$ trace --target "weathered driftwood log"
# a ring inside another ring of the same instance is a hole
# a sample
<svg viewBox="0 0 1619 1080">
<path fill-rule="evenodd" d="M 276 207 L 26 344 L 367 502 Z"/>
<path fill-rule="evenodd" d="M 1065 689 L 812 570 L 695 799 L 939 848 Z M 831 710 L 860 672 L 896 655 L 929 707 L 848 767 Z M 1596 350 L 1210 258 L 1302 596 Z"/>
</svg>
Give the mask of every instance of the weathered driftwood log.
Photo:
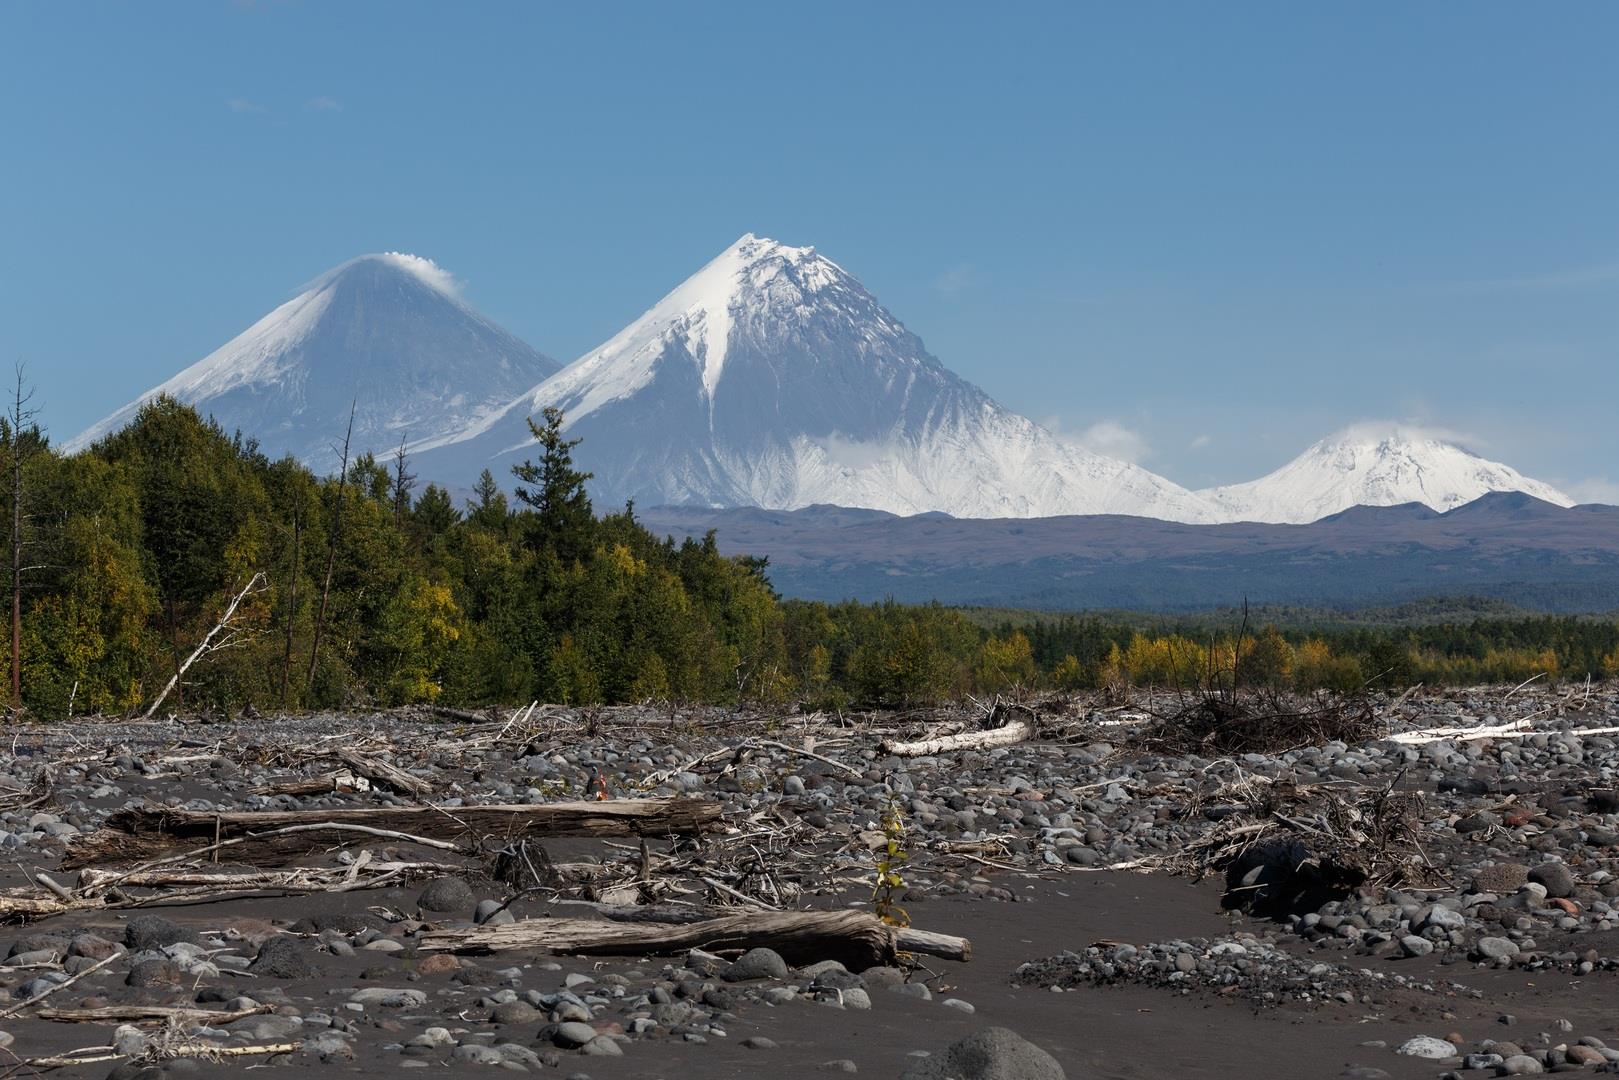
<svg viewBox="0 0 1619 1080">
<path fill-rule="evenodd" d="M 346 749 L 326 751 L 319 756 L 333 758 L 345 765 L 346 769 L 330 771 L 306 778 L 291 778 L 255 787 L 250 793 L 260 795 L 310 795 L 342 790 L 368 790 L 373 784 L 420 799 L 428 799 L 436 791 L 433 784 L 373 755 Z"/>
<path fill-rule="evenodd" d="M 250 789 L 250 794 L 265 796 L 287 795 L 302 796 L 324 794 L 345 790 L 369 790 L 370 781 L 360 779 L 353 771 L 345 769 L 329 771 L 309 777 L 296 777 L 267 783 Z"/>
<path fill-rule="evenodd" d="M 188 895 L 213 892 L 222 895 L 261 891 L 306 892 L 349 891 L 392 882 L 399 878 L 465 872 L 465 866 L 454 862 L 412 861 L 358 861 L 347 867 L 239 871 L 199 870 L 169 867 L 125 872 L 87 867 L 80 871 L 76 896 L 93 897 L 112 888 L 144 888 L 188 891 Z M 136 906 L 140 900 L 136 898 L 117 906 Z M 150 899 L 156 903 L 165 898 L 161 895 Z"/>
<path fill-rule="evenodd" d="M 589 907 L 608 920 L 627 923 L 660 923 L 674 925 L 692 924 L 739 914 L 736 909 L 709 907 L 690 907 L 674 904 L 617 905 L 584 901 L 560 901 L 568 905 Z M 901 951 L 935 956 L 960 961 L 968 961 L 971 955 L 970 942 L 965 938 L 925 931 L 910 927 L 899 927 L 895 929 L 897 947 Z M 758 914 L 774 914 L 765 909 L 758 909 Z"/>
<path fill-rule="evenodd" d="M 133 1005 L 115 1005 L 93 1008 L 40 1009 L 36 1014 L 37 1019 L 57 1022 L 128 1023 L 158 1022 L 187 1024 L 204 1023 L 216 1026 L 253 1016 L 273 1012 L 274 1006 L 262 1005 L 246 1009 L 223 1011 L 184 1007 Z"/>
<path fill-rule="evenodd" d="M 146 860 L 183 851 L 219 848 L 221 859 L 267 866 L 329 848 L 388 839 L 400 842 L 427 841 L 430 846 L 474 852 L 486 840 L 508 841 L 523 836 L 659 836 L 696 834 L 720 821 L 720 803 L 687 798 L 670 798 L 464 807 L 385 807 L 299 811 L 192 811 L 154 807 L 133 808 L 114 813 L 103 829 L 70 842 L 63 866 L 68 869 Z"/>
<path fill-rule="evenodd" d="M 420 799 L 431 797 L 435 789 L 433 784 L 374 756 L 344 749 L 336 754 L 337 758 L 360 776 L 364 777 L 371 782 Z"/>
<path fill-rule="evenodd" d="M 0 891 L 0 923 L 25 922 L 73 912 L 214 901 L 261 893 L 291 894 L 356 891 L 381 887 L 412 877 L 465 872 L 460 863 L 371 861 L 359 864 L 346 867 L 242 871 L 155 869 L 127 873 L 95 868 L 81 869 L 77 888 L 56 896 L 43 896 L 20 888 Z M 154 893 L 135 895 L 125 889 L 156 889 Z"/>
<path fill-rule="evenodd" d="M 96 904 L 85 904 L 56 897 L 42 897 L 34 893 L 19 895 L 17 890 L 9 890 L 0 896 L 0 923 L 26 921 L 51 917 L 82 908 L 102 905 Z"/>
<path fill-rule="evenodd" d="M 896 930 L 896 941 L 899 951 L 934 956 L 964 962 L 971 960 L 971 946 L 968 938 L 921 930 L 914 927 L 903 927 Z"/>
<path fill-rule="evenodd" d="M 422 934 L 421 950 L 481 954 L 523 949 L 546 949 L 553 952 L 592 955 L 643 955 L 680 953 L 694 948 L 743 950 L 758 947 L 772 948 L 792 965 L 835 959 L 854 971 L 894 963 L 901 949 L 965 959 L 971 954 L 967 940 L 925 933 L 905 934 L 866 912 L 850 911 L 769 912 L 751 911 L 685 924 L 616 922 L 590 919 L 529 919 L 507 924 L 433 930 Z"/>
<path fill-rule="evenodd" d="M 169 1058 L 194 1058 L 208 1060 L 223 1058 L 292 1054 L 302 1050 L 302 1043 L 292 1042 L 238 1046 L 227 1046 L 200 1040 L 191 1045 L 171 1049 L 166 1053 Z M 86 1064 L 128 1060 L 128 1056 L 112 1045 L 79 1049 L 60 1055 L 43 1056 L 17 1061 L 10 1071 L 51 1069 L 81 1066 Z"/>
<path fill-rule="evenodd" d="M 1031 721 L 1015 720 L 1001 727 L 988 730 L 964 732 L 948 736 L 911 742 L 890 741 L 882 744 L 883 752 L 897 756 L 927 756 L 967 749 L 987 749 L 1012 745 L 1032 739 L 1036 731 Z"/>
</svg>

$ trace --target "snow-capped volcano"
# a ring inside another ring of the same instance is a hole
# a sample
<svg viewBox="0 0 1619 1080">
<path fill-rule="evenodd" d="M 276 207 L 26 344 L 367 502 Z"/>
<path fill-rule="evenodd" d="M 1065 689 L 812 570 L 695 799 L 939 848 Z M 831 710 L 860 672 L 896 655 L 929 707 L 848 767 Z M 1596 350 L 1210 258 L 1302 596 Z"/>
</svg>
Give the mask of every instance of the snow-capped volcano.
<svg viewBox="0 0 1619 1080">
<path fill-rule="evenodd" d="M 1381 506 L 1418 502 L 1443 513 L 1492 492 L 1522 492 L 1558 506 L 1573 506 L 1573 500 L 1549 485 L 1527 477 L 1506 465 L 1489 461 L 1433 433 L 1391 425 L 1358 425 L 1314 444 L 1285 466 L 1255 481 L 1205 490 L 1199 493 L 1217 506 L 1222 520 L 1304 524 L 1358 505 Z"/>
<path fill-rule="evenodd" d="M 225 428 L 256 437 L 271 456 L 289 453 L 318 470 L 334 469 L 352 403 L 356 403 L 353 452 L 387 453 L 404 439 L 414 444 L 460 430 L 509 404 L 513 397 L 557 370 L 559 365 L 478 313 L 457 296 L 453 277 L 430 260 L 405 253 L 364 255 L 327 272 L 227 344 L 77 436 L 64 447 L 71 453 L 126 424 L 144 402 L 164 392 L 216 419 Z"/>
<path fill-rule="evenodd" d="M 980 518 L 1119 513 L 1188 521 L 1210 520 L 1213 511 L 1200 497 L 1143 469 L 1069 445 L 947 370 L 849 273 L 810 247 L 793 247 L 747 234 L 615 336 L 491 416 L 421 450 L 421 472 L 465 484 L 485 466 L 500 476 L 533 451 L 525 420 L 549 405 L 563 409 L 570 435 L 584 439 L 576 458 L 595 475 L 591 489 L 598 503 L 685 504 L 789 509 L 825 503 L 910 514 L 933 511 Z"/>
</svg>

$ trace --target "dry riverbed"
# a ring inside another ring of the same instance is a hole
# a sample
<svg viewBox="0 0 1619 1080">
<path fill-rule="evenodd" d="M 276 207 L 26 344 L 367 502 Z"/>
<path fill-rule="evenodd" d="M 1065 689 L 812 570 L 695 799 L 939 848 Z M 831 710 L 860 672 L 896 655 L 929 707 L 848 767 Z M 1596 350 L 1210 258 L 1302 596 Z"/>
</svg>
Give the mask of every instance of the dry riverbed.
<svg viewBox="0 0 1619 1080">
<path fill-rule="evenodd" d="M 1619 696 L 1613 689 L 1526 687 L 1379 698 L 1353 740 L 1249 749 L 1166 741 L 1164 723 L 1184 702 L 1063 700 L 1028 708 L 781 718 L 702 708 L 538 709 L 493 715 L 422 712 L 13 728 L 0 758 L 0 846 L 7 856 L 0 933 L 0 1075 L 142 1078 L 233 1075 L 246 1066 L 343 1074 L 501 1070 L 606 1080 L 829 1075 L 999 1077 L 1461 1077 L 1619 1069 Z M 873 882 L 883 864 L 902 881 L 874 908 Z"/>
</svg>

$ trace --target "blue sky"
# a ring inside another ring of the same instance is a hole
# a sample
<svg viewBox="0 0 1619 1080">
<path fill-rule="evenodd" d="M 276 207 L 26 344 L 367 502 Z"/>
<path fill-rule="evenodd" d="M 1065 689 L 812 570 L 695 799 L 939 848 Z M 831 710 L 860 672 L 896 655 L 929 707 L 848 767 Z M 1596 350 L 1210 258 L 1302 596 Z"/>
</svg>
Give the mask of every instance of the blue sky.
<svg viewBox="0 0 1619 1080">
<path fill-rule="evenodd" d="M 858 4 L 22 3 L 0 0 L 0 356 L 27 361 L 53 432 L 64 438 L 226 341 L 322 270 L 362 252 L 399 249 L 432 257 L 462 279 L 469 302 L 564 362 L 600 342 L 746 230 L 817 247 L 856 275 L 948 365 L 1012 407 L 1194 486 L 1257 477 L 1331 430 L 1366 419 L 1411 420 L 1461 434 L 1474 448 L 1587 497 L 1619 501 L 1619 87 L 1613 63 L 1619 8 L 1610 4 Z"/>
</svg>

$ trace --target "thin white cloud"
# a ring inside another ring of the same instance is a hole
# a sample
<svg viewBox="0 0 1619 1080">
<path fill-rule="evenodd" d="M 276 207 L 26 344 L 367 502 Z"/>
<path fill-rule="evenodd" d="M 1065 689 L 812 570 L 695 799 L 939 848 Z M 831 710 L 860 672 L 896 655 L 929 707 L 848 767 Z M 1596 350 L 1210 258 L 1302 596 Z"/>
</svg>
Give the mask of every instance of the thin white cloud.
<svg viewBox="0 0 1619 1080">
<path fill-rule="evenodd" d="M 946 271 L 937 277 L 932 284 L 936 291 L 947 296 L 955 296 L 966 290 L 971 285 L 973 278 L 973 271 L 971 266 L 967 264 L 960 264 Z"/>
<path fill-rule="evenodd" d="M 226 106 L 230 111 L 241 114 L 263 113 L 268 111 L 265 106 L 241 97 L 232 97 L 225 102 Z"/>
<path fill-rule="evenodd" d="M 1064 431 L 1058 418 L 1048 418 L 1043 425 L 1064 442 L 1081 447 L 1092 452 L 1132 463 L 1138 463 L 1150 455 L 1151 449 L 1144 436 L 1138 431 L 1117 420 L 1109 418 L 1098 421 L 1078 432 Z"/>
<path fill-rule="evenodd" d="M 1207 448 L 1213 444 L 1213 437 L 1207 434 L 1199 434 L 1192 439 L 1188 444 L 1188 449 L 1194 451 L 1200 451 Z"/>
<path fill-rule="evenodd" d="M 859 470 L 876 464 L 892 455 L 892 447 L 885 443 L 848 440 L 835 432 L 822 438 L 819 443 L 830 462 L 844 469 Z"/>
<path fill-rule="evenodd" d="M 1407 420 L 1363 420 L 1351 424 L 1337 432 L 1335 437 L 1360 441 L 1374 441 L 1386 438 L 1397 438 L 1419 440 L 1429 440 L 1459 445 L 1465 448 L 1477 450 L 1488 446 L 1488 441 L 1479 436 L 1423 421 Z"/>
<path fill-rule="evenodd" d="M 401 252 L 383 252 L 376 257 L 390 262 L 413 275 L 431 287 L 449 296 L 460 297 L 463 284 L 448 270 L 440 266 L 429 258 Z"/>
<path fill-rule="evenodd" d="M 1619 505 L 1619 480 L 1602 477 L 1594 477 L 1559 486 L 1579 504 L 1598 503 L 1609 505 Z"/>
<path fill-rule="evenodd" d="M 329 96 L 318 96 L 305 102 L 306 108 L 316 111 L 342 111 L 343 107 L 339 101 Z"/>
</svg>

